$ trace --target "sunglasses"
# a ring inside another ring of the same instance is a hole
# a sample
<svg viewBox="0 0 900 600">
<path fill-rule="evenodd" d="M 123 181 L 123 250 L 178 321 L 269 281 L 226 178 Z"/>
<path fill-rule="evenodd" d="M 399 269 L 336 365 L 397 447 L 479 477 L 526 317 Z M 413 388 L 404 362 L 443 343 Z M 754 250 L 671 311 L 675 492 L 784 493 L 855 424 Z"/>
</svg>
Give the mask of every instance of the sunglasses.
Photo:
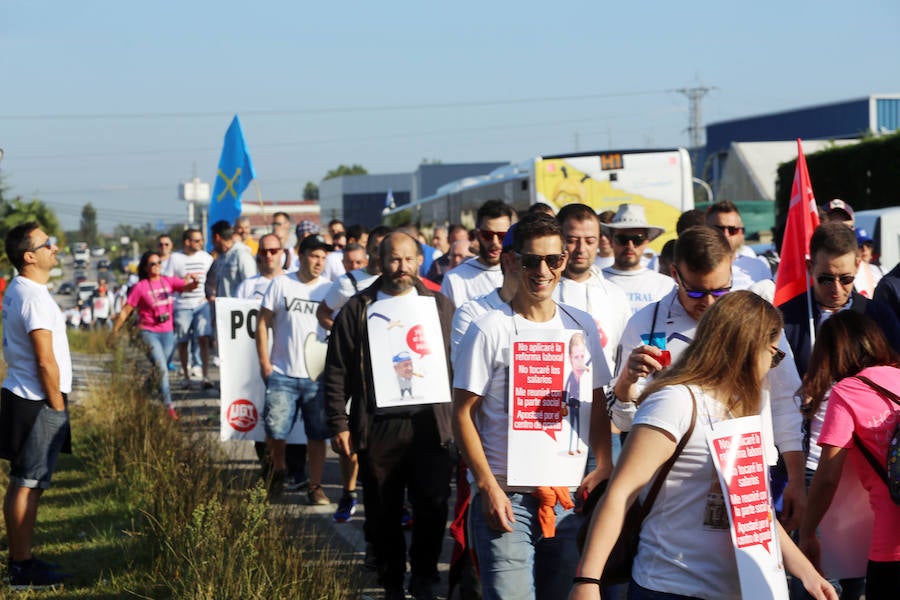
<svg viewBox="0 0 900 600">
<path fill-rule="evenodd" d="M 566 256 L 565 252 L 560 254 L 550 254 L 546 255 L 530 254 L 517 254 L 521 261 L 523 269 L 534 270 L 540 268 L 541 262 L 545 262 L 550 270 L 554 270 L 559 269 L 562 265 Z"/>
<path fill-rule="evenodd" d="M 43 243 L 33 248 L 29 249 L 29 252 L 35 252 L 40 249 L 43 248 L 52 249 L 53 244 L 50 238 L 47 238 Z"/>
<path fill-rule="evenodd" d="M 152 261 L 147 263 L 150 267 L 154 266 L 158 266 L 162 263 L 159 261 Z"/>
<path fill-rule="evenodd" d="M 260 252 L 262 252 L 271 256 L 273 256 L 281 252 L 282 252 L 282 248 L 260 248 Z"/>
<path fill-rule="evenodd" d="M 841 285 L 851 285 L 855 280 L 855 276 L 850 274 L 838 275 L 823 274 L 816 277 L 817 283 L 821 285 L 830 285 L 837 281 L 839 281 Z"/>
<path fill-rule="evenodd" d="M 771 360 L 771 364 L 770 368 L 775 368 L 782 362 L 786 355 L 786 352 L 774 346 L 770 346 L 774 353 Z"/>
<path fill-rule="evenodd" d="M 479 236 L 484 242 L 488 243 L 492 242 L 495 238 L 502 243 L 503 240 L 507 232 L 505 231 L 492 231 L 490 230 L 478 229 Z"/>
<path fill-rule="evenodd" d="M 634 234 L 630 235 L 624 234 L 614 234 L 613 239 L 617 245 L 626 246 L 630 241 L 635 246 L 639 246 L 643 244 L 647 241 L 648 237 L 646 234 Z"/>
<path fill-rule="evenodd" d="M 709 295 L 713 296 L 715 298 L 719 298 L 725 295 L 731 291 L 731 283 L 727 287 L 709 290 L 705 289 L 690 289 L 685 282 L 684 278 L 677 267 L 674 267 L 682 288 L 688 297 L 692 299 L 702 299 Z"/>
<path fill-rule="evenodd" d="M 715 228 L 730 236 L 734 236 L 745 231 L 745 228 L 742 226 L 734 226 L 716 225 Z"/>
</svg>

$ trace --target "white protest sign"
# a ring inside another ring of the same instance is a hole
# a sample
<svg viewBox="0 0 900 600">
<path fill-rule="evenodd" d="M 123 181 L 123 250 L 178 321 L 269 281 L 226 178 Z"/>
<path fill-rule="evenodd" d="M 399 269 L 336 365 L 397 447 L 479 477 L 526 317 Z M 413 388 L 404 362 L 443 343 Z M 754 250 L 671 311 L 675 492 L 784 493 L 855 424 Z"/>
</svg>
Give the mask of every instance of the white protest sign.
<svg viewBox="0 0 900 600">
<path fill-rule="evenodd" d="M 509 485 L 524 486 L 578 486 L 583 478 L 587 457 L 593 390 L 590 358 L 582 331 L 561 329 L 522 331 L 512 335 L 510 350 L 508 449 L 507 480 Z"/>
<path fill-rule="evenodd" d="M 376 301 L 367 307 L 367 322 L 369 345 L 377 407 L 381 408 L 414 406 L 423 404 L 446 403 L 451 402 L 450 385 L 443 334 L 434 298 L 409 294 Z"/>
<path fill-rule="evenodd" d="M 220 440 L 243 440 L 262 441 L 266 440 L 263 418 L 263 408 L 266 388 L 260 373 L 255 337 L 260 301 L 229 298 L 217 298 L 215 302 L 216 316 L 216 330 L 220 361 Z M 287 439 L 289 444 L 306 444 L 306 439 L 301 417 L 299 415 Z"/>
<path fill-rule="evenodd" d="M 708 445 L 719 477 L 729 518 L 731 538 L 734 545 L 742 596 L 756 600 L 788 600 L 788 591 L 778 538 L 777 523 L 771 499 L 760 415 L 727 420 L 717 424 L 707 434 Z"/>
</svg>

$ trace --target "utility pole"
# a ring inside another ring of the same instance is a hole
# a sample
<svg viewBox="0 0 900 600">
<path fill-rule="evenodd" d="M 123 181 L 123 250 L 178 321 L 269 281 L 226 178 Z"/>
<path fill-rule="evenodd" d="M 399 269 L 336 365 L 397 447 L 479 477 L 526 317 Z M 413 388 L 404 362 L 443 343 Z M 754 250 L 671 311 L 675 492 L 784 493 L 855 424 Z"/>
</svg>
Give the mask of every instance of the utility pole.
<svg viewBox="0 0 900 600">
<path fill-rule="evenodd" d="M 697 86 L 697 87 L 677 89 L 676 92 L 686 96 L 689 101 L 689 119 L 688 132 L 690 140 L 690 150 L 693 167 L 696 173 L 699 173 L 699 165 L 697 164 L 698 154 L 703 142 L 703 132 L 701 103 L 702 99 L 707 93 L 718 88 L 714 87 Z"/>
</svg>

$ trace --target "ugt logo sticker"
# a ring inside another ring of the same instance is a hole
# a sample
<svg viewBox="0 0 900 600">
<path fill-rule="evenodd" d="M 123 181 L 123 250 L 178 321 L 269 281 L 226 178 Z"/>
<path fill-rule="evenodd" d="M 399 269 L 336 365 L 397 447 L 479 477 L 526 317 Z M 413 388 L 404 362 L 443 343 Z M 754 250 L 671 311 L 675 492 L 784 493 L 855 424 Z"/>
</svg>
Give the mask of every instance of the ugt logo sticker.
<svg viewBox="0 0 900 600">
<path fill-rule="evenodd" d="M 244 433 L 251 431 L 256 425 L 259 419 L 259 415 L 256 406 L 250 401 L 246 399 L 237 399 L 228 406 L 227 413 L 227 421 L 231 427 L 237 431 Z"/>
</svg>

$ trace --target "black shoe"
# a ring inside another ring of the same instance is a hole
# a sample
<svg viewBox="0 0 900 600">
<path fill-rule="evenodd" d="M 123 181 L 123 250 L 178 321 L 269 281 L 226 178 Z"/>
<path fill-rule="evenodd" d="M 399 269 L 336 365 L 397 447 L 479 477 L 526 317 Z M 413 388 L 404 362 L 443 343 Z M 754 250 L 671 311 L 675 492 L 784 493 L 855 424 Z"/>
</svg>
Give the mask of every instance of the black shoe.
<svg viewBox="0 0 900 600">
<path fill-rule="evenodd" d="M 16 563 L 12 562 L 9 565 L 9 580 L 10 588 L 14 590 L 41 589 L 53 588 L 61 584 L 70 576 L 65 574 L 58 573 L 47 567 L 45 561 L 29 560 Z"/>
<path fill-rule="evenodd" d="M 433 579 L 424 577 L 413 576 L 410 582 L 409 592 L 415 600 L 436 600 L 437 597 L 434 591 L 434 583 Z"/>
</svg>

